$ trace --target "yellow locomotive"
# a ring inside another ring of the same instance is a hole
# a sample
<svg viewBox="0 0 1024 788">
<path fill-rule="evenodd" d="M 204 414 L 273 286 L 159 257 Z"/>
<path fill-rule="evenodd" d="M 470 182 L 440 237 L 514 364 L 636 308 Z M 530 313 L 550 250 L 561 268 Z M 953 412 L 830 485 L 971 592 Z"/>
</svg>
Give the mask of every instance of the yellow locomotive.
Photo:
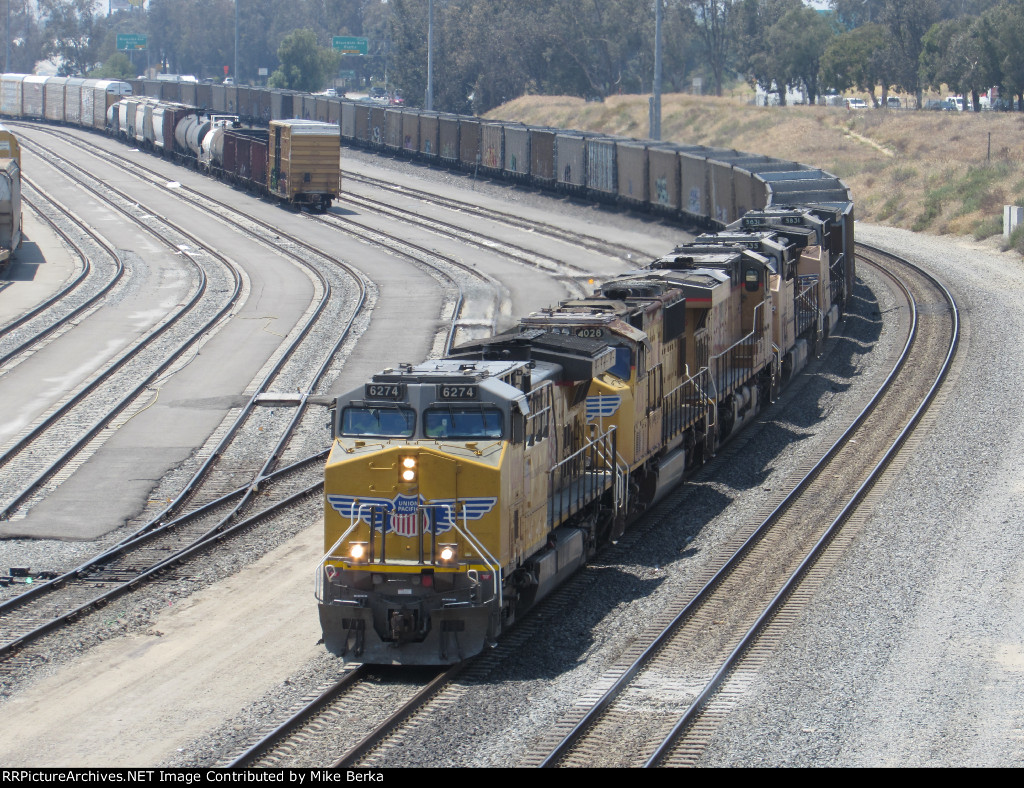
<svg viewBox="0 0 1024 788">
<path fill-rule="evenodd" d="M 750 215 L 723 234 L 703 236 L 644 268 L 613 278 L 589 298 L 568 301 L 525 318 L 510 332 L 456 348 L 449 357 L 385 370 L 365 385 L 338 398 L 333 419 L 334 443 L 325 471 L 325 553 L 316 571 L 316 588 L 325 645 L 332 653 L 375 664 L 447 664 L 480 652 L 523 612 L 580 567 L 602 542 L 612 538 L 760 410 L 783 380 L 804 363 L 815 342 L 839 317 L 831 283 L 846 261 L 843 215 L 826 210 L 774 209 Z"/>
</svg>

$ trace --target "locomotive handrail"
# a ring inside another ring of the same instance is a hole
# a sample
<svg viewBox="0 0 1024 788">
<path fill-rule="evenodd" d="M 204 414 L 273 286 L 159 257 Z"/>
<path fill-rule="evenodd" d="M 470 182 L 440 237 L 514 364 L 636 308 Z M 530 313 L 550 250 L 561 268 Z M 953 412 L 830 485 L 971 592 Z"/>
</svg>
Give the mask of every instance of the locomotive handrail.
<svg viewBox="0 0 1024 788">
<path fill-rule="evenodd" d="M 616 428 L 614 424 L 606 431 L 590 439 L 581 447 L 551 467 L 548 472 L 550 489 L 549 502 L 549 525 L 553 526 L 579 511 L 606 491 L 609 486 L 614 486 L 618 494 L 618 477 L 621 472 L 616 447 Z M 566 481 L 560 476 L 565 468 L 569 469 L 568 482 L 560 484 L 555 480 Z M 611 477 L 611 485 L 599 481 L 599 475 Z M 570 498 L 562 509 L 562 495 L 569 492 Z M 573 496 L 573 487 L 578 482 L 583 482 Z M 605 467 L 601 469 L 595 461 L 598 457 Z M 559 508 L 556 518 L 555 503 L 557 499 Z M 611 453 L 606 451 L 611 443 Z M 610 464 L 609 456 L 615 458 Z M 588 451 L 591 457 L 585 456 Z"/>
</svg>

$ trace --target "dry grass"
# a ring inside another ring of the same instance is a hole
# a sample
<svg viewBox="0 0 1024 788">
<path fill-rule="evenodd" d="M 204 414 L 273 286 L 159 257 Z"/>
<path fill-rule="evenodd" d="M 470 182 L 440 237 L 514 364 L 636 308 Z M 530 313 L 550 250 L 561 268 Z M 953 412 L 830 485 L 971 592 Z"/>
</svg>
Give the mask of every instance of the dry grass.
<svg viewBox="0 0 1024 788">
<path fill-rule="evenodd" d="M 739 98 L 716 98 L 675 94 L 662 97 L 662 138 L 675 142 L 733 148 L 813 165 L 841 177 L 854 194 L 859 219 L 934 233 L 972 234 L 979 239 L 1001 232 L 1002 205 L 1024 203 L 1024 116 L 1017 113 L 962 113 L 865 110 L 856 112 L 830 107 L 754 107 Z M 586 103 L 578 98 L 526 96 L 493 110 L 488 117 L 644 138 L 648 131 L 648 96 L 611 96 L 602 103 Z"/>
</svg>

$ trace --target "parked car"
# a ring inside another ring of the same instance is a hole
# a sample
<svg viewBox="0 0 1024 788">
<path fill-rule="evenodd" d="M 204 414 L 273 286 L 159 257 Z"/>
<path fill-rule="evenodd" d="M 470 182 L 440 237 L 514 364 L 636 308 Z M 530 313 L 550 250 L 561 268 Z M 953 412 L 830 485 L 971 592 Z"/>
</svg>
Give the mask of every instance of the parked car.
<svg viewBox="0 0 1024 788">
<path fill-rule="evenodd" d="M 894 109 L 900 109 L 902 106 L 900 99 L 897 97 L 891 96 L 887 97 L 886 104 L 887 108 Z"/>
<path fill-rule="evenodd" d="M 867 109 L 868 107 L 867 103 L 862 99 L 858 98 L 846 98 L 846 105 L 848 110 L 858 110 Z"/>
</svg>

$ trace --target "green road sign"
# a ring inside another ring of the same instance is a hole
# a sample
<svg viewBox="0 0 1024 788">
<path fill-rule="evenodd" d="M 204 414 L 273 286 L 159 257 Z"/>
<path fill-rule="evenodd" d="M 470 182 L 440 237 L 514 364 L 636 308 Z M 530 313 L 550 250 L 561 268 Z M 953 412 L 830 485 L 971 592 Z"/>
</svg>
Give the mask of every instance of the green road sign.
<svg viewBox="0 0 1024 788">
<path fill-rule="evenodd" d="M 364 37 L 353 37 L 335 36 L 332 40 L 332 48 L 344 54 L 353 54 L 366 55 L 368 51 L 368 39 Z"/>
<path fill-rule="evenodd" d="M 116 39 L 116 48 L 119 50 L 146 50 L 148 45 L 148 37 L 144 34 L 117 34 Z"/>
</svg>

